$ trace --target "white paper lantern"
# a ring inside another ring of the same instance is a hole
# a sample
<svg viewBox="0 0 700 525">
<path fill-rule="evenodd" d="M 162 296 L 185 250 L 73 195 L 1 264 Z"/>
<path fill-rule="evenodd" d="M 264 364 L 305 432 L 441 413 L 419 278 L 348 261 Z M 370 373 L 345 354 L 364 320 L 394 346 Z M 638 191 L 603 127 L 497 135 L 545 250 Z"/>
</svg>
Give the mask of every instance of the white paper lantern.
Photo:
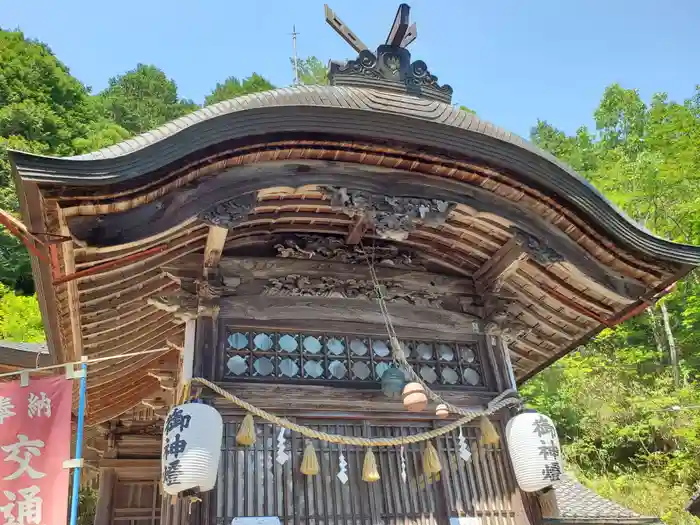
<svg viewBox="0 0 700 525">
<path fill-rule="evenodd" d="M 203 492 L 213 489 L 216 482 L 220 457 L 223 432 L 223 421 L 218 411 L 211 406 L 199 403 L 190 403 L 173 407 L 166 418 L 163 434 L 162 463 L 163 489 L 166 494 L 175 495 L 184 490 L 196 488 Z"/>
<path fill-rule="evenodd" d="M 506 437 L 508 449 L 519 487 L 525 492 L 534 492 L 550 486 L 560 479 L 563 469 L 561 450 L 555 426 L 550 417 L 534 412 L 525 412 L 516 416 L 508 422 L 506 429 Z"/>
</svg>

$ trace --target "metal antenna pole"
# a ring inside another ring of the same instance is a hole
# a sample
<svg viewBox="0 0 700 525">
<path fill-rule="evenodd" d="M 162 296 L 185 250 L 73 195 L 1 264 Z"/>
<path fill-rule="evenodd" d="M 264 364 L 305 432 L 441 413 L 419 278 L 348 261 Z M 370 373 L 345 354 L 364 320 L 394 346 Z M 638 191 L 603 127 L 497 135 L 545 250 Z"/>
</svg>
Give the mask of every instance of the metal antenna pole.
<svg viewBox="0 0 700 525">
<path fill-rule="evenodd" d="M 296 32 L 295 25 L 293 25 L 293 30 L 292 34 L 293 40 L 293 49 L 294 71 L 295 78 L 294 80 L 294 84 L 297 85 L 299 84 L 298 61 L 297 50 L 297 37 L 298 33 Z"/>
</svg>

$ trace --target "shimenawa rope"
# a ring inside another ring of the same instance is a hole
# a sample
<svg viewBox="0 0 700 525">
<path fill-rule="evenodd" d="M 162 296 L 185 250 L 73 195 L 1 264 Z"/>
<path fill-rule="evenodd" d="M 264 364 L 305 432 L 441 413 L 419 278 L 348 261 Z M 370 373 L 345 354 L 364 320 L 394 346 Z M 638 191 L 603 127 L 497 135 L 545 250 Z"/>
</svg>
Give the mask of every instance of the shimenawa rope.
<svg viewBox="0 0 700 525">
<path fill-rule="evenodd" d="M 239 407 L 260 418 L 279 426 L 298 433 L 306 437 L 337 444 L 371 447 L 395 446 L 421 442 L 438 437 L 458 428 L 483 415 L 490 415 L 505 407 L 520 404 L 520 399 L 506 396 L 511 395 L 511 391 L 505 391 L 488 403 L 486 410 L 465 411 L 467 415 L 442 427 L 418 434 L 407 436 L 387 438 L 367 438 L 336 435 L 318 431 L 277 416 L 255 406 L 226 391 L 217 385 L 203 378 L 195 377 L 192 381 L 203 385 Z"/>
</svg>

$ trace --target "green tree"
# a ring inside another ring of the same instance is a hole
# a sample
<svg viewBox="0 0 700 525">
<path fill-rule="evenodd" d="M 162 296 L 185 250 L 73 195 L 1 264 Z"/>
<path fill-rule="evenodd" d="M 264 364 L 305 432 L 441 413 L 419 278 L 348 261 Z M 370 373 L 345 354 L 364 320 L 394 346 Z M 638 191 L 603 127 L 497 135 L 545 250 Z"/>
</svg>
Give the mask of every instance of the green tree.
<svg viewBox="0 0 700 525">
<path fill-rule="evenodd" d="M 315 56 L 309 56 L 311 57 L 297 59 L 297 66 L 300 83 L 304 85 L 328 85 L 328 66 Z M 290 58 L 291 67 L 294 68 L 294 58 Z"/>
<path fill-rule="evenodd" d="M 39 154 L 66 155 L 74 153 L 73 143 L 88 136 L 97 116 L 88 89 L 71 75 L 67 67 L 59 61 L 45 44 L 26 39 L 20 31 L 0 31 L 0 160 L 0 208 L 16 214 L 19 209 L 7 154 L 7 148 L 17 149 Z M 3 229 L 0 233 L 0 282 L 27 293 L 33 293 L 33 288 L 28 256 L 23 245 Z"/>
<path fill-rule="evenodd" d="M 0 285 L 0 339 L 21 342 L 41 342 L 45 340 L 45 335 L 36 296 L 25 296 L 17 295 L 7 287 Z"/>
<path fill-rule="evenodd" d="M 607 329 L 584 348 L 537 375 L 522 390 L 531 404 L 555 418 L 569 462 L 592 487 L 645 514 L 661 514 L 666 523 L 681 524 L 700 523 L 682 510 L 700 479 L 700 410 L 700 359 L 696 356 L 700 341 L 700 285 L 692 275 L 646 314 L 613 329 Z M 541 120 L 532 131 L 532 140 L 578 170 L 636 222 L 655 233 L 673 240 L 700 244 L 700 90 L 683 103 L 671 102 L 665 94 L 655 95 L 647 105 L 636 91 L 613 85 L 606 89 L 594 115 L 596 131 L 581 128 L 572 137 Z"/>
<path fill-rule="evenodd" d="M 115 123 L 131 134 L 143 133 L 158 127 L 169 121 L 191 112 L 199 107 L 193 102 L 179 98 L 175 82 L 167 77 L 163 71 L 152 65 L 138 64 L 136 68 L 124 74 L 111 78 L 108 87 L 97 95 L 97 101 L 103 116 L 110 121 Z"/>
<path fill-rule="evenodd" d="M 85 136 L 95 115 L 90 103 L 88 89 L 70 75 L 68 68 L 59 61 L 45 44 L 26 39 L 20 31 L 0 31 L 0 62 L 2 69 L 0 76 L 0 207 L 13 211 L 17 209 L 6 153 L 6 148 L 17 148 L 36 153 L 61 155 L 72 154 L 72 140 Z"/>
<path fill-rule="evenodd" d="M 257 73 L 253 73 L 252 75 L 242 80 L 236 77 L 229 77 L 222 83 L 218 83 L 212 92 L 205 98 L 205 106 L 211 105 L 220 102 L 244 95 L 275 89 L 275 87 L 266 79 Z"/>
</svg>

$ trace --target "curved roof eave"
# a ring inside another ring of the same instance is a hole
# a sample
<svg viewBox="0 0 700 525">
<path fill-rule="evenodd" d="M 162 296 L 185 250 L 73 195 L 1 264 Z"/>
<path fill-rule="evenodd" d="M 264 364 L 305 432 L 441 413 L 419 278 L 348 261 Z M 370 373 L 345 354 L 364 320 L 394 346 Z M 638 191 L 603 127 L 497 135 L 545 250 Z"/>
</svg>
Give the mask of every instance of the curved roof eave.
<svg viewBox="0 0 700 525">
<path fill-rule="evenodd" d="M 700 264 L 700 247 L 675 243 L 655 236 L 629 219 L 587 181 L 553 156 L 519 137 L 448 104 L 380 90 L 337 86 L 297 86 L 243 96 L 203 108 L 146 133 L 89 154 L 64 158 L 42 156 L 11 150 L 10 157 L 22 180 L 73 186 L 99 186 L 135 180 L 185 156 L 223 141 L 279 132 L 312 132 L 397 141 L 443 150 L 515 172 L 525 180 L 544 189 L 559 200 L 588 217 L 613 239 L 656 259 L 695 266 Z"/>
</svg>

